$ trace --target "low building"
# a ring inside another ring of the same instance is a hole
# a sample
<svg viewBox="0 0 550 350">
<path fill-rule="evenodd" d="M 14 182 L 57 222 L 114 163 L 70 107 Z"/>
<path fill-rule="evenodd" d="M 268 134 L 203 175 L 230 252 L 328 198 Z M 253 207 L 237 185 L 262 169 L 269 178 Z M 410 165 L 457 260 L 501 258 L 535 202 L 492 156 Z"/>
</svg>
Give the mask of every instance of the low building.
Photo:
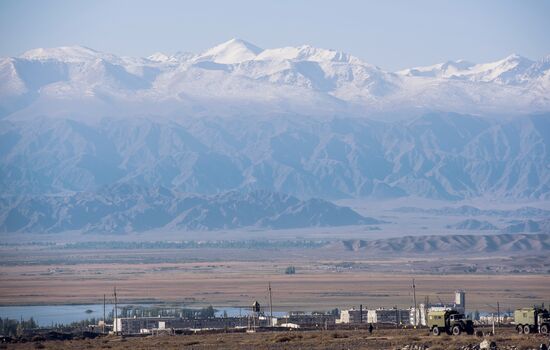
<svg viewBox="0 0 550 350">
<path fill-rule="evenodd" d="M 359 324 L 365 322 L 366 314 L 366 310 L 361 309 L 357 309 L 351 308 L 353 309 L 345 310 L 341 310 L 339 319 L 336 319 L 336 323 L 341 324 Z"/>
<path fill-rule="evenodd" d="M 512 323 L 513 319 L 513 317 L 506 315 L 501 315 L 499 316 L 495 314 L 491 315 L 480 316 L 479 321 L 480 324 L 487 325 L 492 325 L 493 323 L 498 324 L 508 324 Z"/>
<path fill-rule="evenodd" d="M 159 329 L 159 322 L 165 322 L 170 320 L 173 318 L 153 317 L 140 317 L 138 318 L 115 318 L 113 324 L 113 332 L 117 333 L 128 334 L 139 334 L 144 332 L 144 329 Z"/>
<path fill-rule="evenodd" d="M 301 328 L 322 328 L 330 326 L 335 324 L 336 320 L 336 316 L 331 314 L 313 313 L 314 314 L 296 313 L 291 313 L 285 317 L 277 317 L 276 325 L 282 326 L 284 324 L 291 324 L 296 325 Z"/>
<path fill-rule="evenodd" d="M 368 310 L 367 317 L 367 323 L 383 323 L 401 325 L 406 325 L 410 324 L 410 309 L 402 309 L 394 308 L 390 309 L 381 308 L 373 310 Z"/>
<path fill-rule="evenodd" d="M 137 318 L 116 318 L 114 322 L 114 327 L 113 331 L 117 333 L 128 334 L 140 334 L 147 333 L 147 331 L 158 330 L 183 329 L 218 329 L 244 327 L 248 326 L 248 321 L 246 317 L 226 317 L 204 318 L 193 319 L 189 318 L 161 317 L 141 317 Z M 260 327 L 266 324 L 259 324 Z"/>
</svg>

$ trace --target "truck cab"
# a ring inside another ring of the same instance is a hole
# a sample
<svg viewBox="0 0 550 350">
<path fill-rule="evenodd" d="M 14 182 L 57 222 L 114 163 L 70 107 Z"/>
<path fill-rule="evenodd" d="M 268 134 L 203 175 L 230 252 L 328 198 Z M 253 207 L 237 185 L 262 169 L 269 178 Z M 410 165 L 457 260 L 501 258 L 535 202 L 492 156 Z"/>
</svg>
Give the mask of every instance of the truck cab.
<svg viewBox="0 0 550 350">
<path fill-rule="evenodd" d="M 449 317 L 449 321 L 452 322 L 460 321 L 461 320 L 465 320 L 467 319 L 464 314 L 451 314 Z"/>
</svg>

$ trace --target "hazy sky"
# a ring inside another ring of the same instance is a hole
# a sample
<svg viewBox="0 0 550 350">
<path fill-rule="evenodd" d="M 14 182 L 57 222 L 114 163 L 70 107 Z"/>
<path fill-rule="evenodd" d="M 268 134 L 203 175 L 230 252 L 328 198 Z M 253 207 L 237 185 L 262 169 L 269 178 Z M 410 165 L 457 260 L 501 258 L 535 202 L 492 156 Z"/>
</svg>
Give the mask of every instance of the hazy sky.
<svg viewBox="0 0 550 350">
<path fill-rule="evenodd" d="M 349 52 L 372 64 L 391 70 L 461 58 L 477 62 L 500 59 L 514 52 L 536 60 L 550 53 L 550 1 L 509 0 L 473 1 L 460 0 L 452 1 L 319 1 L 277 0 L 271 1 L 249 0 L 201 1 L 141 0 L 58 0 L 54 1 L 0 0 L 0 56 L 14 56 L 32 48 L 68 45 L 81 45 L 121 55 L 146 56 L 157 51 L 172 53 L 179 51 L 198 52 L 236 36 L 264 48 L 306 44 Z"/>
</svg>

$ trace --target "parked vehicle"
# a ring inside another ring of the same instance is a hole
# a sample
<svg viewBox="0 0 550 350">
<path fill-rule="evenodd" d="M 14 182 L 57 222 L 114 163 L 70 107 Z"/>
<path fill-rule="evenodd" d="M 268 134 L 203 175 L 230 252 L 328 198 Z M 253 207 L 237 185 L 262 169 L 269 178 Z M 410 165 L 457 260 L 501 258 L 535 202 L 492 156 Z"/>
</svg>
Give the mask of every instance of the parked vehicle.
<svg viewBox="0 0 550 350">
<path fill-rule="evenodd" d="M 460 335 L 463 331 L 470 335 L 474 334 L 474 328 L 473 321 L 467 318 L 462 314 L 455 310 L 448 310 L 444 311 L 428 311 L 428 320 L 427 324 L 433 335 L 437 336 L 444 332 L 450 335 Z"/>
<path fill-rule="evenodd" d="M 515 310 L 514 315 L 514 320 L 516 325 L 516 329 L 519 334 L 528 334 L 536 332 L 548 334 L 550 329 L 550 313 L 546 309 L 535 307 L 530 307 L 528 308 L 523 308 Z"/>
</svg>

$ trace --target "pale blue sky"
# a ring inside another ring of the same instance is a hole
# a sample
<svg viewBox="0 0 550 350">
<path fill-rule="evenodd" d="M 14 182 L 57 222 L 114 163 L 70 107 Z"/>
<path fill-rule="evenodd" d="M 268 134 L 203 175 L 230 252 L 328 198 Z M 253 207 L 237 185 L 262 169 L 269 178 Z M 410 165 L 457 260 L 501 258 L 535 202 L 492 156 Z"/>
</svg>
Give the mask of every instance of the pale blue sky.
<svg viewBox="0 0 550 350">
<path fill-rule="evenodd" d="M 58 0 L 52 1 L 0 0 L 0 56 L 13 56 L 32 48 L 68 45 L 81 45 L 121 55 L 146 56 L 157 51 L 172 53 L 179 51 L 198 52 L 236 36 L 264 48 L 304 44 L 346 51 L 383 68 L 391 70 L 461 58 L 476 62 L 495 60 L 514 52 L 536 60 L 550 53 L 550 1 L 518 0 L 468 0 L 446 1 L 442 0 L 396 1 L 320 1 L 277 0 L 271 1 L 249 0 L 220 1 L 124 0 Z"/>
</svg>

